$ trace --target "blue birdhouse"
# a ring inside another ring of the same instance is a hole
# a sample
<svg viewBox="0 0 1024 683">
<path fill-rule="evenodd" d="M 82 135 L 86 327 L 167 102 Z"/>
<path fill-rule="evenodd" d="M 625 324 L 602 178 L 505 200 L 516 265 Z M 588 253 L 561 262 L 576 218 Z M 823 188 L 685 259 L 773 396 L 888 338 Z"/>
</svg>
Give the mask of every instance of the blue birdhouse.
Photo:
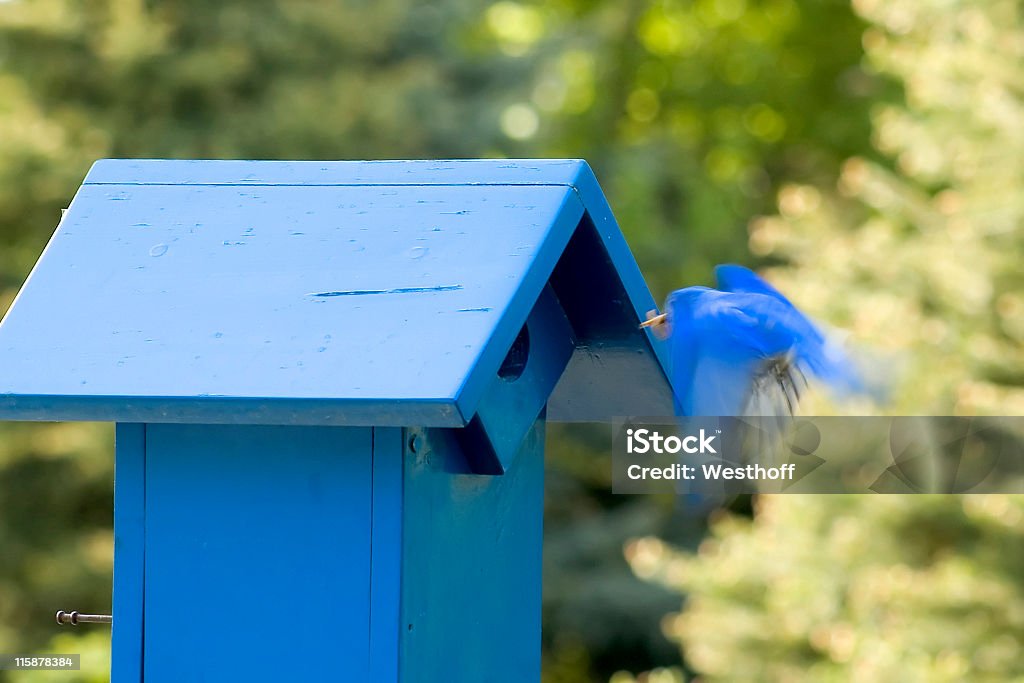
<svg viewBox="0 0 1024 683">
<path fill-rule="evenodd" d="M 108 160 L 96 162 L 0 328 L 0 419 L 116 421 L 112 679 L 122 682 L 336 680 L 425 682 L 538 681 L 540 668 L 541 551 L 545 420 L 598 421 L 626 414 L 670 415 L 673 407 L 660 347 L 638 323 L 655 305 L 590 168 L 583 161 L 295 162 Z"/>
</svg>

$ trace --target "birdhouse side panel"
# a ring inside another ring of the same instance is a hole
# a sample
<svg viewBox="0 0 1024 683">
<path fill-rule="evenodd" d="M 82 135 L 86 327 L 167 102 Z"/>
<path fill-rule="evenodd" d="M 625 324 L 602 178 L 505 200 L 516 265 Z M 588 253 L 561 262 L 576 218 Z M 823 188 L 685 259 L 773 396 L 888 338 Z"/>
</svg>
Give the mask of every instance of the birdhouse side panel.
<svg viewBox="0 0 1024 683">
<path fill-rule="evenodd" d="M 116 427 L 115 485 L 114 504 L 114 556 L 111 679 L 112 683 L 137 683 L 142 678 L 143 636 L 145 510 L 145 425 L 118 423 Z"/>
<path fill-rule="evenodd" d="M 402 589 L 400 633 L 400 680 L 404 683 L 480 683 L 527 683 L 540 680 L 541 584 L 544 416 L 542 412 L 505 473 L 499 476 L 466 474 L 462 450 L 450 430 L 408 430 L 405 438 Z"/>
</svg>

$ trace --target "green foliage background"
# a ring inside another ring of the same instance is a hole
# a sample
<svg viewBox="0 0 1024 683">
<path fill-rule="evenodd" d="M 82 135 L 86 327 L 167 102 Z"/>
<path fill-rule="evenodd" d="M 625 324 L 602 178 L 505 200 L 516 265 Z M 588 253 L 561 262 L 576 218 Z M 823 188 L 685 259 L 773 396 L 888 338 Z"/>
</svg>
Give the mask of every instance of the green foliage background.
<svg viewBox="0 0 1024 683">
<path fill-rule="evenodd" d="M 793 183 L 779 191 L 779 213 L 751 223 L 751 252 L 781 262 L 768 273 L 809 310 L 847 327 L 856 338 L 894 355 L 890 411 L 895 414 L 1024 415 L 1024 229 L 1024 205 L 1017 192 L 1024 175 L 1020 121 L 1024 112 L 1024 20 L 1019 3 L 997 0 L 856 0 L 855 8 L 870 24 L 864 36 L 867 64 L 904 84 L 905 97 L 873 108 L 871 141 L 877 160 L 856 155 L 845 162 L 836 186 Z M 636 572 L 688 595 L 684 611 L 663 621 L 664 631 L 682 644 L 688 667 L 706 681 L 1024 681 L 1024 500 L 1019 496 L 962 496 L 777 496 L 758 499 L 753 518 L 725 514 L 717 519 L 696 553 L 674 549 L 652 536 L 632 543 L 626 552 Z M 682 678 L 678 670 L 664 673 L 665 680 Z"/>
<path fill-rule="evenodd" d="M 714 263 L 734 260 L 762 267 L 808 310 L 901 358 L 910 358 L 895 399 L 904 411 L 1020 412 L 1021 340 L 1020 185 L 1021 26 L 1016 5 L 995 0 L 906 2 L 811 0 L 555 0 L 548 2 L 463 0 L 354 2 L 241 0 L 0 0 L 0 311 L 9 304 L 93 159 L 104 157 L 308 158 L 584 157 L 592 163 L 657 298 L 677 287 L 707 283 Z M 791 632 L 770 627 L 777 616 L 758 602 L 734 612 L 744 599 L 724 583 L 736 558 L 707 550 L 695 560 L 660 541 L 629 544 L 631 567 L 654 584 L 636 579 L 621 550 L 630 538 L 655 534 L 678 547 L 696 549 L 706 529 L 669 500 L 611 498 L 605 431 L 558 428 L 550 436 L 545 561 L 545 681 L 575 683 L 680 663 L 680 638 L 690 667 L 717 680 L 753 680 L 731 667 L 754 623 L 779 637 L 748 657 L 778 658 L 780 668 L 825 655 L 804 623 Z M 109 427 L 0 425 L 0 651 L 82 650 L 86 669 L 78 680 L 104 680 L 107 654 L 103 633 L 58 635 L 51 616 L 57 608 L 107 609 L 110 599 L 112 438 Z M 716 538 L 761 539 L 774 528 L 772 552 L 791 546 L 811 555 L 832 519 L 864 516 L 806 500 L 794 519 L 815 526 L 792 545 L 769 515 L 715 528 Z M 690 593 L 693 619 L 709 619 L 705 635 L 661 617 L 679 607 L 678 589 Z M 1009 578 L 1001 593 L 966 583 L 971 605 L 1015 595 Z M 853 561 L 818 571 L 841 587 L 858 576 Z M 909 500 L 893 504 L 910 516 L 958 503 Z M 942 608 L 928 605 L 893 609 L 913 626 Z M 878 543 L 897 548 L 904 528 L 895 522 L 877 529 Z M 646 680 L 679 678 L 679 670 L 660 669 Z M 845 681 L 848 658 L 826 671 Z M 975 546 L 964 546 L 963 563 L 973 568 Z M 753 564 L 761 558 L 753 544 L 743 557 Z M 673 567 L 702 566 L 682 579 Z M 940 519 L 963 525 L 955 510 Z"/>
</svg>

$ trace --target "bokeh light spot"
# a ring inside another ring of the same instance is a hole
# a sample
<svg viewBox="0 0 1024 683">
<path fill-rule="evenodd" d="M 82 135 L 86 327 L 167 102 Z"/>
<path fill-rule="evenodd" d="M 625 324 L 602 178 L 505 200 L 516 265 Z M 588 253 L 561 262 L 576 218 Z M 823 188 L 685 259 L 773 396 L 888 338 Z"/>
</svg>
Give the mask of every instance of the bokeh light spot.
<svg viewBox="0 0 1024 683">
<path fill-rule="evenodd" d="M 506 108 L 501 115 L 500 125 L 503 133 L 510 138 L 517 140 L 525 140 L 534 136 L 539 128 L 539 118 L 534 108 L 527 104 L 517 103 Z"/>
</svg>

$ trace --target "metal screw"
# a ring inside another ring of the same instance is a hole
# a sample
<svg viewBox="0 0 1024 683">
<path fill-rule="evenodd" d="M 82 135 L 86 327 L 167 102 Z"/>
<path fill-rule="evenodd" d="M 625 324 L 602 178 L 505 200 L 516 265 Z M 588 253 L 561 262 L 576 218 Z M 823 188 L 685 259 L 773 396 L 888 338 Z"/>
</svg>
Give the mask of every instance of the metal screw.
<svg viewBox="0 0 1024 683">
<path fill-rule="evenodd" d="M 70 613 L 63 611 L 56 612 L 56 620 L 59 625 L 64 625 L 68 624 L 76 626 L 82 623 L 93 623 L 112 624 L 112 615 L 88 614 L 82 614 L 77 611 L 71 611 Z"/>
</svg>

